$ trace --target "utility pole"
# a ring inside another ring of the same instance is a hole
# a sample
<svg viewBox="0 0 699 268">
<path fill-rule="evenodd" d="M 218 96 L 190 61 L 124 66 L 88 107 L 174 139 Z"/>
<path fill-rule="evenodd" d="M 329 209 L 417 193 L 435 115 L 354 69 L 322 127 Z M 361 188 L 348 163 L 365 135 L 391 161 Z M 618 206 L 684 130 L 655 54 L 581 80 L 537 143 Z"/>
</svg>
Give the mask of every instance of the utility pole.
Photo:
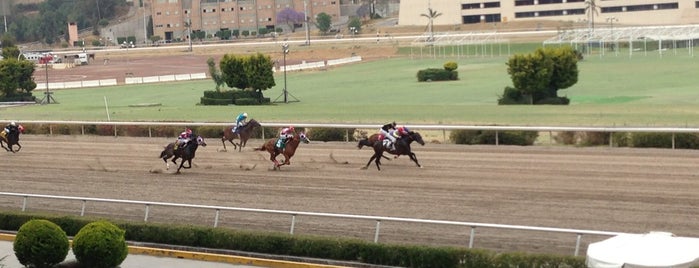
<svg viewBox="0 0 699 268">
<path fill-rule="evenodd" d="M 306 40 L 305 44 L 308 45 L 310 45 L 310 37 L 309 20 L 309 16 L 307 8 L 307 1 L 305 0 L 303 2 L 304 6 L 305 24 L 306 36 Z"/>
</svg>

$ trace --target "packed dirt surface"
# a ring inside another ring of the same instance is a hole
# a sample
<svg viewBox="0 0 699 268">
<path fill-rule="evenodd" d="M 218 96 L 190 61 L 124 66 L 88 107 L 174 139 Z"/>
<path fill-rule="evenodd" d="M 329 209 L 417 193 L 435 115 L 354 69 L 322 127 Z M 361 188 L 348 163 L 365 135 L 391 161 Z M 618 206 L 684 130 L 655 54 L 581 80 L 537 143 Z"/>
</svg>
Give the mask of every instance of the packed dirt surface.
<svg viewBox="0 0 699 268">
<path fill-rule="evenodd" d="M 168 138 L 23 135 L 20 140 L 24 148 L 18 153 L 2 152 L 2 192 L 118 199 L 277 210 L 376 216 L 638 233 L 665 231 L 681 236 L 699 237 L 699 222 L 696 211 L 699 201 L 698 152 L 690 150 L 609 148 L 580 148 L 556 146 L 472 146 L 445 144 L 412 145 L 423 168 L 419 168 L 406 157 L 383 161 L 382 170 L 378 171 L 373 163 L 365 170 L 361 169 L 373 153 L 368 147 L 358 150 L 355 143 L 335 142 L 313 142 L 301 145 L 289 164 L 274 172 L 267 153 L 252 150 L 263 140 L 250 140 L 242 152 L 233 151 L 232 145 L 224 152 L 219 138 L 206 138 L 208 146 L 199 148 L 192 168 L 177 174 L 158 157 L 164 145 L 174 140 Z M 517 251 L 574 254 L 576 233 L 559 233 L 479 227 L 475 229 L 474 247 L 501 251 Z M 409 223 L 381 220 L 379 242 L 468 246 L 471 228 L 467 226 Z M 343 219 L 296 215 L 294 234 L 340 236 L 373 241 L 377 221 L 362 219 Z M 217 225 L 227 228 L 289 232 L 293 213 L 281 214 L 222 211 Z M 148 221 L 213 226 L 215 209 L 180 209 L 155 205 L 149 208 Z M 85 215 L 143 221 L 145 213 L 144 205 L 86 202 Z M 49 210 L 71 215 L 80 215 L 82 202 L 29 198 L 27 211 Z M 0 196 L 0 209 L 20 210 L 22 206 L 22 197 Z M 584 235 L 580 254 L 584 254 L 587 244 L 608 238 L 604 236 Z"/>
</svg>

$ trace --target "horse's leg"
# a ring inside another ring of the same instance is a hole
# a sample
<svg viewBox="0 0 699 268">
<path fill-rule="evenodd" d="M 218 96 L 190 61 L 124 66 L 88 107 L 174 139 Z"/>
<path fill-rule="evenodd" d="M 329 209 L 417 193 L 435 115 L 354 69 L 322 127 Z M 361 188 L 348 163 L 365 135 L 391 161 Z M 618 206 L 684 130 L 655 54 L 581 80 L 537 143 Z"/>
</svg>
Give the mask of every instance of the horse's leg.
<svg viewBox="0 0 699 268">
<path fill-rule="evenodd" d="M 182 161 L 181 162 L 176 172 L 176 174 L 180 174 L 180 169 L 182 168 L 185 161 L 184 160 Z"/>
<path fill-rule="evenodd" d="M 383 152 L 376 152 L 374 158 L 375 156 L 375 162 L 376 166 L 379 171 L 381 170 L 380 168 L 381 162 L 380 164 L 381 157 L 379 156 L 383 156 Z"/>
<path fill-rule="evenodd" d="M 182 164 L 184 164 L 186 161 L 188 164 L 188 166 L 183 166 L 183 168 L 188 169 L 190 169 L 192 166 L 191 161 L 192 163 L 192 159 L 189 159 L 185 161 L 184 158 L 181 163 Z"/>
<path fill-rule="evenodd" d="M 21 144 L 17 143 L 18 147 L 17 152 L 19 152 L 20 151 L 22 147 Z"/>
<path fill-rule="evenodd" d="M 411 152 L 409 155 L 410 159 L 415 162 L 418 167 L 422 168 L 423 167 L 419 164 L 415 154 Z"/>
<path fill-rule="evenodd" d="M 222 139 L 222 144 L 224 148 L 224 151 L 228 151 L 227 150 L 225 142 L 226 141 L 225 137 L 222 137 L 221 141 Z"/>
<path fill-rule="evenodd" d="M 163 160 L 166 164 L 166 170 L 169 170 L 169 166 L 170 166 L 169 162 L 167 161 L 170 156 L 166 156 L 162 158 Z"/>
<path fill-rule="evenodd" d="M 368 167 L 374 159 L 375 155 L 376 154 L 372 155 L 372 156 L 367 163 L 362 169 L 367 169 Z"/>
<path fill-rule="evenodd" d="M 270 159 L 274 164 L 275 169 L 280 166 L 279 162 L 277 161 L 276 156 L 279 154 L 275 152 L 277 151 L 270 153 Z"/>
</svg>

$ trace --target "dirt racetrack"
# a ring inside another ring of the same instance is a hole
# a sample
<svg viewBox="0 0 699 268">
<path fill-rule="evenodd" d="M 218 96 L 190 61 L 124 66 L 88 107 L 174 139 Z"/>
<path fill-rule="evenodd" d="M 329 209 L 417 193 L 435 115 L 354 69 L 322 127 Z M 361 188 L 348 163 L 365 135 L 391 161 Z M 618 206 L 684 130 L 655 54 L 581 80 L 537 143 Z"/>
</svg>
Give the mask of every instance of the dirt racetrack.
<svg viewBox="0 0 699 268">
<path fill-rule="evenodd" d="M 302 144 L 291 162 L 280 171 L 271 171 L 267 153 L 252 151 L 262 140 L 251 140 L 242 152 L 224 151 L 219 138 L 207 138 L 208 147 L 199 147 L 193 168 L 176 175 L 158 157 L 162 147 L 173 139 L 167 138 L 23 135 L 21 142 L 24 148 L 18 153 L 2 153 L 0 191 L 8 192 L 136 200 L 252 208 L 412 218 L 628 232 L 668 231 L 677 235 L 699 237 L 697 206 L 699 202 L 698 152 L 690 150 L 607 148 L 580 148 L 549 146 L 520 147 L 508 146 L 472 146 L 435 144 L 413 147 L 424 168 L 418 168 L 406 157 L 384 162 L 381 172 L 372 165 L 366 170 L 361 170 L 372 153 L 368 148 L 358 150 L 355 143 L 338 142 Z M 474 247 L 505 251 L 515 250 L 567 254 L 574 253 L 576 235 L 477 228 Z M 470 228 L 382 221 L 379 240 L 383 242 L 416 243 L 442 245 L 468 245 Z M 373 241 L 376 222 L 368 220 L 340 220 L 297 216 L 295 234 L 344 236 Z M 222 211 L 219 225 L 224 227 L 289 232 L 291 216 Z M 184 210 L 155 206 L 149 210 L 149 221 L 213 225 L 215 212 L 211 210 Z M 145 210 L 143 206 L 88 202 L 85 214 L 142 221 Z M 50 210 L 79 216 L 81 202 L 29 199 L 28 211 Z M 0 208 L 18 210 L 22 205 L 21 198 L 0 196 Z M 583 244 L 601 240 L 606 237 L 583 236 Z"/>
</svg>

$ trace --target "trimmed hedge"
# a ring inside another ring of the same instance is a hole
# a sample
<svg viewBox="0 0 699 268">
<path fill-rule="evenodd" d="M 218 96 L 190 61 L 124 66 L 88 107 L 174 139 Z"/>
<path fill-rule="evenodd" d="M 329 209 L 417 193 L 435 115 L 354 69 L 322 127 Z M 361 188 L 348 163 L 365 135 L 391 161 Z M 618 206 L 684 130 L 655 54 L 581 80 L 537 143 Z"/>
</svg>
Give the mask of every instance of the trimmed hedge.
<svg viewBox="0 0 699 268">
<path fill-rule="evenodd" d="M 50 221 L 41 219 L 33 219 L 24 223 L 19 229 L 13 244 L 15 255 L 21 264 L 28 267 L 45 268 L 50 268 L 62 262 L 67 256 L 69 249 L 69 241 L 65 232 L 56 224 Z"/>
<path fill-rule="evenodd" d="M 328 128 L 318 127 L 316 128 L 311 128 L 308 133 L 309 138 L 316 141 L 356 141 L 354 135 L 352 135 L 356 129 L 352 128 L 348 129 L 332 128 Z M 352 133 L 348 136 L 348 133 Z"/>
<path fill-rule="evenodd" d="M 76 234 L 73 243 L 73 251 L 76 258 L 82 267 L 101 268 L 111 268 L 116 267 L 123 262 L 128 254 L 128 248 L 124 236 L 125 232 L 118 227 L 107 221 L 101 220 L 86 225 Z"/>
<path fill-rule="evenodd" d="M 444 69 L 432 68 L 422 70 L 418 71 L 417 76 L 418 82 L 433 81 L 441 81 L 458 80 L 458 71 L 449 71 Z"/>
<path fill-rule="evenodd" d="M 468 130 L 455 130 L 450 132 L 450 140 L 456 144 L 466 144 L 470 145 L 477 144 L 496 144 L 496 131 Z M 502 131 L 497 133 L 497 138 L 498 144 L 511 145 L 533 145 L 538 137 L 538 132 L 532 131 Z"/>
<path fill-rule="evenodd" d="M 407 267 L 442 268 L 462 268 L 531 267 L 560 267 L 581 268 L 586 267 L 584 257 L 515 253 L 496 253 L 486 250 L 455 247 L 437 247 L 418 245 L 378 244 L 364 240 L 297 235 L 282 233 L 242 231 L 232 229 L 152 223 L 116 222 L 117 226 L 125 231 L 125 240 L 153 243 L 221 249 L 237 250 L 251 252 L 357 262 L 372 264 Z M 54 222 L 63 228 L 71 236 L 75 230 L 81 228 L 94 220 L 87 217 L 60 217 L 19 212 L 0 212 L 0 230 L 16 230 L 25 222 L 34 218 L 43 218 Z"/>
<path fill-rule="evenodd" d="M 256 91 L 244 90 L 222 90 L 220 91 L 213 90 L 209 91 L 204 91 L 204 96 L 200 98 L 200 104 L 205 105 L 255 105 L 266 104 L 270 103 L 270 99 L 264 97 L 262 93 Z"/>
</svg>

